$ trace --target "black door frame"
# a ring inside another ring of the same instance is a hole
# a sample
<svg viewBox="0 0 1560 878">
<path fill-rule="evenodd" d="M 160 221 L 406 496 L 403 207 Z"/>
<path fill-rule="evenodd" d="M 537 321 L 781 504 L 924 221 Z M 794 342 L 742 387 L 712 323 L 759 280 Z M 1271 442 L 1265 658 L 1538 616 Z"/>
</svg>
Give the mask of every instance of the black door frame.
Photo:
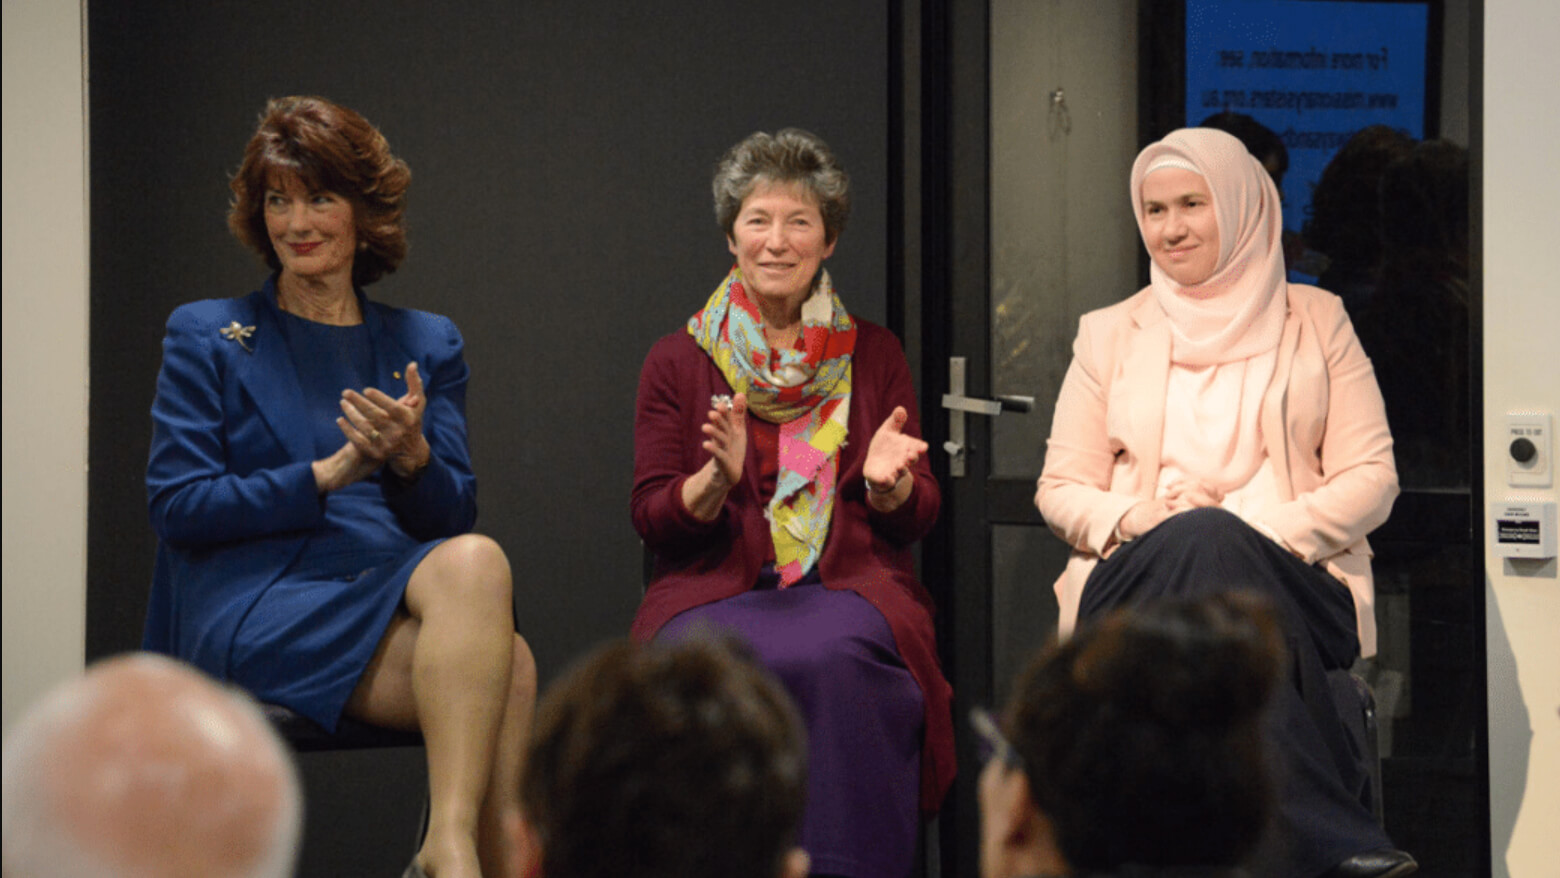
<svg viewBox="0 0 1560 878">
<path fill-rule="evenodd" d="M 939 452 L 949 435 L 940 399 L 947 388 L 949 356 L 967 357 L 967 383 L 976 396 L 990 386 L 989 338 L 984 321 L 953 320 L 955 309 L 989 313 L 989 7 L 985 0 L 924 0 L 921 9 L 921 270 L 923 283 L 921 362 L 923 429 L 933 449 L 934 470 L 944 486 L 940 524 L 924 545 L 924 575 L 938 601 L 938 646 L 954 693 L 953 710 L 960 772 L 940 818 L 942 869 L 945 876 L 975 874 L 979 819 L 975 790 L 975 753 L 964 720 L 973 706 L 994 704 L 990 540 L 984 481 L 989 472 L 990 419 L 971 418 L 966 429 L 968 477 L 950 479 L 947 455 Z M 987 583 L 976 593 L 953 591 L 955 563 L 963 580 Z"/>
</svg>

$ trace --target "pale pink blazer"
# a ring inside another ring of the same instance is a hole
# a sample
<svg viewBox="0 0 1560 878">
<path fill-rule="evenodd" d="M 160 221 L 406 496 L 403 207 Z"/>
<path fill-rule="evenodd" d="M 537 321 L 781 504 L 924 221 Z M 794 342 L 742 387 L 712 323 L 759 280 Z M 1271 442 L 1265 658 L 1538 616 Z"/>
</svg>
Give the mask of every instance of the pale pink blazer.
<svg viewBox="0 0 1560 878">
<path fill-rule="evenodd" d="M 1272 381 L 1264 397 L 1259 417 L 1267 456 L 1273 463 L 1283 502 L 1260 521 L 1309 562 L 1319 561 L 1353 593 L 1362 656 L 1375 654 L 1374 591 L 1367 534 L 1386 520 L 1398 491 L 1391 437 L 1374 371 L 1337 296 L 1312 286 L 1289 285 L 1287 316 Z M 1117 522 L 1138 500 L 1152 498 L 1159 473 L 1166 388 L 1170 364 L 1171 332 L 1165 315 L 1147 288 L 1118 304 L 1083 315 L 1058 401 L 1035 502 L 1050 527 L 1075 550 L 1056 586 L 1063 636 L 1075 626 L 1083 585 L 1098 559 L 1110 547 Z"/>
</svg>

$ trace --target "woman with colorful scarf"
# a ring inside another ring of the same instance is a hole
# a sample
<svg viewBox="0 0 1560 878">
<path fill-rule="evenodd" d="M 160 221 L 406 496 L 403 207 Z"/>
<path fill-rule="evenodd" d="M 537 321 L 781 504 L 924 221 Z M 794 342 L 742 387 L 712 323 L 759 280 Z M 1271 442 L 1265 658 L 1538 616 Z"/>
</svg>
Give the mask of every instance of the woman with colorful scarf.
<svg viewBox="0 0 1560 878">
<path fill-rule="evenodd" d="M 1291 657 L 1268 724 L 1269 740 L 1280 767 L 1277 817 L 1252 874 L 1282 878 L 1401 876 L 1416 868 L 1410 855 L 1396 850 L 1359 795 L 1367 779 L 1331 692 L 1328 675 L 1376 652 L 1370 551 L 1365 535 L 1385 521 L 1398 491 L 1392 440 L 1374 373 L 1337 295 L 1285 281 L 1278 193 L 1270 177 L 1235 137 L 1214 129 L 1181 129 L 1142 150 L 1132 169 L 1130 197 L 1151 262 L 1151 285 L 1118 304 L 1083 315 L 1057 405 L 1035 502 L 1051 528 L 1074 548 L 1057 588 L 1063 633 L 1116 607 L 1159 597 L 1191 597 L 1237 589 L 1257 589 L 1275 604 Z"/>
<path fill-rule="evenodd" d="M 714 177 L 716 213 L 737 262 L 685 327 L 659 340 L 646 359 L 638 391 L 632 516 L 635 528 L 655 558 L 654 572 L 632 629 L 638 639 L 682 637 L 706 627 L 737 631 L 787 687 L 803 713 L 809 745 L 808 799 L 799 844 L 809 853 L 815 875 L 905 876 L 912 867 L 922 811 L 935 811 L 953 778 L 954 762 L 949 689 L 937 662 L 931 598 L 915 578 L 910 546 L 934 526 L 941 494 L 924 456 L 910 373 L 898 341 L 888 330 L 849 315 L 821 263 L 832 253 L 849 211 L 848 178 L 824 142 L 804 131 L 751 134 L 724 155 Z"/>
</svg>

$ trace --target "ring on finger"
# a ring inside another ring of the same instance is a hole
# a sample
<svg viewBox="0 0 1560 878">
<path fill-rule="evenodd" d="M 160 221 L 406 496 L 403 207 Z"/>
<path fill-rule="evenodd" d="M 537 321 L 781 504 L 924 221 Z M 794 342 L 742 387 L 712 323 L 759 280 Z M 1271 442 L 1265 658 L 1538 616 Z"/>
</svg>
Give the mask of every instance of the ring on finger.
<svg viewBox="0 0 1560 878">
<path fill-rule="evenodd" d="M 376 429 L 371 429 L 368 435 L 370 441 L 376 442 L 381 438 L 381 433 Z"/>
</svg>

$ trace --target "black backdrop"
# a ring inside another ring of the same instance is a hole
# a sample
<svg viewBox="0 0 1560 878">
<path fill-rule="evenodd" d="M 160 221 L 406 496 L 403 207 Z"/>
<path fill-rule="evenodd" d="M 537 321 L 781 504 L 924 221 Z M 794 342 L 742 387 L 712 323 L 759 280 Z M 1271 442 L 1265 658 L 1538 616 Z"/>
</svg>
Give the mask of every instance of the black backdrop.
<svg viewBox="0 0 1560 878">
<path fill-rule="evenodd" d="M 503 544 L 517 572 L 517 616 L 547 679 L 592 643 L 624 633 L 640 595 L 641 550 L 628 521 L 634 389 L 640 362 L 655 337 L 678 328 L 718 281 L 731 261 L 713 219 L 707 179 L 721 151 L 751 131 L 799 124 L 828 139 L 853 175 L 855 212 L 829 268 L 852 311 L 881 323 L 887 310 L 891 3 L 798 0 L 781 6 L 686 0 L 649 3 L 487 0 L 449 5 L 413 2 L 103 2 L 89 2 L 91 225 L 91 374 L 87 652 L 89 660 L 138 646 L 155 545 L 145 514 L 143 478 L 150 428 L 148 415 L 166 315 L 185 300 L 241 295 L 257 287 L 266 270 L 225 231 L 226 182 L 268 96 L 318 93 L 357 109 L 374 122 L 411 166 L 410 255 L 402 270 L 368 289 L 373 298 L 448 314 L 462 328 L 473 375 L 468 405 L 483 531 Z M 415 817 L 420 791 L 419 756 L 338 756 L 304 760 L 312 810 L 303 874 L 393 874 L 412 847 L 385 837 Z"/>
</svg>

